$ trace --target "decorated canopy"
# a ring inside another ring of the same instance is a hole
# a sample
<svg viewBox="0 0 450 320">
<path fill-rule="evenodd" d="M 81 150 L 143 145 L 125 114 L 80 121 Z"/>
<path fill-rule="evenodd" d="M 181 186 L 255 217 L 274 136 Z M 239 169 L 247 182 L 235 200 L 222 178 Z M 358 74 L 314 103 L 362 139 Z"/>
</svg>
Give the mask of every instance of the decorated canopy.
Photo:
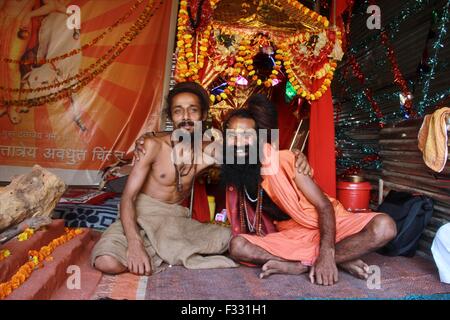
<svg viewBox="0 0 450 320">
<path fill-rule="evenodd" d="M 330 86 L 336 66 L 336 61 L 342 58 L 340 32 L 324 17 L 295 0 L 182 0 L 178 15 L 176 80 L 180 82 L 189 80 L 198 82 L 208 89 L 211 95 L 213 117 L 219 120 L 225 109 L 241 107 L 252 93 L 258 91 L 269 91 L 275 85 L 286 80 L 294 94 L 311 101 L 320 99 Z"/>
</svg>

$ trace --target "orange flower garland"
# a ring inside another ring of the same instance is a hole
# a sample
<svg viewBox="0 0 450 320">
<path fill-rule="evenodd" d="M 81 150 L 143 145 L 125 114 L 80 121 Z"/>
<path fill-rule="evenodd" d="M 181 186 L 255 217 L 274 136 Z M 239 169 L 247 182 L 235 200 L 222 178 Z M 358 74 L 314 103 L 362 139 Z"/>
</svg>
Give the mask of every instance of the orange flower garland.
<svg viewBox="0 0 450 320">
<path fill-rule="evenodd" d="M 210 99 L 213 104 L 228 98 L 237 85 L 238 77 L 243 76 L 254 85 L 269 88 L 273 86 L 283 68 L 286 72 L 287 77 L 295 89 L 297 94 L 310 101 L 320 99 L 330 86 L 337 66 L 336 60 L 341 60 L 338 55 L 341 43 L 340 32 L 334 28 L 328 30 L 329 24 L 328 19 L 294 0 L 283 0 L 287 12 L 298 20 L 306 21 L 312 28 L 307 31 L 299 31 L 293 34 L 286 35 L 278 33 L 263 33 L 259 30 L 241 32 L 236 26 L 219 23 L 212 20 L 207 27 L 206 34 L 200 32 L 192 33 L 188 8 L 189 0 L 181 0 L 178 18 L 177 46 L 178 54 L 175 75 L 175 79 L 179 82 L 190 80 L 209 86 L 214 78 L 226 79 L 227 84 L 223 92 L 211 94 Z M 261 47 L 271 46 L 276 50 L 274 66 L 267 78 L 261 78 L 253 64 L 253 59 Z M 223 42 L 222 35 L 227 39 L 227 43 L 216 48 L 212 47 L 215 43 Z M 311 91 L 311 83 L 320 81 L 321 85 L 315 90 Z M 207 64 L 214 64 L 215 75 L 211 73 L 211 67 Z M 212 8 L 220 1 L 210 1 Z M 206 71 L 201 70 L 206 65 Z M 300 64 L 299 59 L 305 62 Z M 220 56 L 219 60 L 215 57 Z"/>
<path fill-rule="evenodd" d="M 298 9 L 298 10 L 297 14 L 301 16 L 302 15 L 308 17 L 314 21 L 317 21 L 317 23 L 321 24 L 326 28 L 328 28 L 329 24 L 329 22 L 327 18 L 318 14 L 318 13 L 310 9 L 302 4 L 296 0 L 287 0 L 288 3 L 292 5 Z"/>
<path fill-rule="evenodd" d="M 24 241 L 29 239 L 34 233 L 34 229 L 28 228 L 26 230 L 17 236 L 18 241 Z"/>
<path fill-rule="evenodd" d="M 57 247 L 69 241 L 76 236 L 84 232 L 82 229 L 73 229 L 65 228 L 66 234 L 59 237 L 53 240 L 47 245 L 42 247 L 39 251 L 35 250 L 29 250 L 29 261 L 22 265 L 18 270 L 12 277 L 11 280 L 0 284 L 0 299 L 4 299 L 12 293 L 12 291 L 16 289 L 24 283 L 31 275 L 34 270 L 38 267 L 43 267 L 43 261 L 51 258 L 50 255 Z"/>
<path fill-rule="evenodd" d="M 280 45 L 280 49 L 276 51 L 276 62 L 278 65 L 282 60 L 286 71 L 288 78 L 298 95 L 307 100 L 313 101 L 319 99 L 327 91 L 331 84 L 337 65 L 336 61 L 331 59 L 312 75 L 309 78 L 318 80 L 325 78 L 317 91 L 311 92 L 302 82 L 294 70 L 294 63 L 292 60 L 293 55 L 289 49 L 289 45 L 294 45 L 298 42 L 309 41 L 310 35 L 307 31 L 306 33 L 297 35 L 291 37 L 284 43 Z M 340 42 L 341 32 L 336 32 L 337 41 Z"/>
<path fill-rule="evenodd" d="M 208 54 L 212 25 L 208 25 L 203 32 L 200 33 L 200 37 L 197 35 L 195 40 L 189 32 L 189 26 L 188 3 L 186 0 L 180 1 L 180 8 L 178 16 L 177 39 L 177 44 L 178 54 L 176 67 L 178 72 L 178 81 L 182 82 L 188 80 L 200 83 L 199 71 L 205 66 L 205 58 Z M 210 2 L 213 9 L 218 1 Z"/>
<path fill-rule="evenodd" d="M 251 44 L 251 41 L 247 39 L 243 39 L 238 46 L 238 50 L 236 59 L 233 67 L 229 68 L 229 75 L 231 76 L 228 82 L 228 85 L 221 94 L 216 96 L 217 101 L 221 101 L 223 99 L 227 99 L 236 86 L 237 79 L 240 75 L 244 76 L 252 76 L 252 80 L 256 81 L 258 78 L 255 72 L 253 64 L 254 48 Z M 214 102 L 215 98 L 211 98 L 212 102 Z"/>
<path fill-rule="evenodd" d="M 319 99 L 328 89 L 331 84 L 337 64 L 333 61 L 328 64 L 324 67 L 326 71 L 325 78 L 322 83 L 320 87 L 317 91 L 313 93 L 303 84 L 294 71 L 292 66 L 293 64 L 289 52 L 280 49 L 279 54 L 283 56 L 284 64 L 289 80 L 296 91 L 298 95 L 299 95 L 307 100 L 313 101 Z"/>
</svg>

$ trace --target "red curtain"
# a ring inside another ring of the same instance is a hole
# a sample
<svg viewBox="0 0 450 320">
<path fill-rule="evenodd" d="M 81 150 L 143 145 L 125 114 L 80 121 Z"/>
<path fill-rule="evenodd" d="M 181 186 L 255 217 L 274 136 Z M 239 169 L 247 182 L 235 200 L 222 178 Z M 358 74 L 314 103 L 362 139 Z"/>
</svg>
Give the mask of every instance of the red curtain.
<svg viewBox="0 0 450 320">
<path fill-rule="evenodd" d="M 346 10 L 348 5 L 349 5 L 348 0 L 334 0 L 336 1 L 332 1 L 332 5 L 331 9 L 330 18 L 331 23 L 334 23 L 334 15 L 333 17 L 334 4 L 336 7 L 336 24 L 340 27 L 341 27 L 340 23 L 342 23 L 342 19 L 341 17 L 342 13 Z"/>
<path fill-rule="evenodd" d="M 206 185 L 204 183 L 200 183 L 196 180 L 194 188 L 194 196 L 193 209 L 192 218 L 197 220 L 201 222 L 210 222 L 210 213 L 209 206 L 206 189 Z"/>
<path fill-rule="evenodd" d="M 315 180 L 325 193 L 332 197 L 336 197 L 336 176 L 335 153 L 335 145 L 334 122 L 332 95 L 330 88 L 319 100 L 311 103 L 310 135 L 308 148 L 308 159 L 315 172 Z M 337 0 L 332 2 L 336 7 L 336 24 L 342 28 L 342 21 L 341 16 L 348 6 L 347 0 Z M 333 12 L 334 8 L 332 6 L 331 15 L 331 21 L 333 24 Z"/>
<path fill-rule="evenodd" d="M 192 218 L 200 222 L 210 222 L 210 215 L 209 206 L 206 189 L 206 185 L 204 183 L 200 183 L 196 178 L 194 186 L 194 195 L 192 213 Z M 182 205 L 188 208 L 190 207 L 190 197 L 189 197 L 183 201 Z"/>
<path fill-rule="evenodd" d="M 346 10 L 349 5 L 350 5 L 349 0 L 334 0 L 332 2 L 330 21 L 333 25 L 334 22 L 342 31 L 344 35 L 345 31 L 342 15 Z M 343 44 L 343 48 L 346 48 L 346 37 L 344 36 L 342 37 Z M 334 19 L 333 11 L 334 9 L 334 4 L 336 7 L 336 21 L 333 21 Z"/>
<path fill-rule="evenodd" d="M 308 159 L 310 164 L 314 170 L 314 175 L 316 183 L 320 186 L 323 191 L 332 197 L 336 197 L 336 176 L 335 153 L 335 142 L 333 108 L 331 90 L 330 88 L 318 101 L 313 101 L 311 104 L 310 127 L 310 132 L 308 148 Z"/>
<path fill-rule="evenodd" d="M 279 146 L 280 150 L 289 149 L 293 136 L 297 128 L 299 121 L 294 115 L 295 108 L 293 108 L 290 104 L 285 102 L 285 82 L 275 87 L 273 92 L 272 101 L 275 105 L 277 109 L 278 115 L 279 137 Z"/>
<path fill-rule="evenodd" d="M 315 101 L 311 103 L 310 126 L 310 134 L 308 143 L 308 160 L 314 169 L 315 180 L 324 192 L 333 197 L 336 197 L 336 177 L 335 154 L 334 117 L 331 90 L 328 90 L 319 101 Z M 280 131 L 279 133 L 280 149 L 288 149 L 298 125 L 298 120 L 293 114 L 295 110 L 290 105 L 286 103 L 284 98 L 285 86 L 277 86 L 273 95 L 273 101 L 277 107 Z"/>
</svg>

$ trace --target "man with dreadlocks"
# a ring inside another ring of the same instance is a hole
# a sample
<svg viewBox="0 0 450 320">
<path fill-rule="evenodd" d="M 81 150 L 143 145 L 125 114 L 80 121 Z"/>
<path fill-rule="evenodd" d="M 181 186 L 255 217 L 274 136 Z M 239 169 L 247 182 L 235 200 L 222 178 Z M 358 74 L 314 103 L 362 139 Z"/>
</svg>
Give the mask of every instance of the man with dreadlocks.
<svg viewBox="0 0 450 320">
<path fill-rule="evenodd" d="M 368 266 L 358 258 L 369 252 L 381 247 L 396 236 L 396 227 L 394 221 L 387 215 L 380 213 L 353 213 L 346 211 L 338 201 L 324 194 L 310 176 L 301 174 L 294 169 L 295 154 L 287 150 L 277 151 L 269 141 L 257 141 L 263 139 L 258 129 L 276 129 L 277 110 L 264 95 L 254 95 L 248 100 L 248 109 L 232 110 L 224 123 L 225 148 L 227 152 L 233 150 L 236 163 L 225 162 L 222 166 L 222 177 L 227 189 L 226 201 L 234 237 L 231 241 L 229 250 L 232 257 L 237 260 L 262 266 L 261 278 L 277 273 L 292 274 L 301 274 L 309 271 L 310 282 L 322 285 L 332 285 L 338 281 L 338 267 L 360 278 L 368 278 Z M 251 163 L 251 151 L 254 147 L 262 149 L 262 157 Z"/>
</svg>

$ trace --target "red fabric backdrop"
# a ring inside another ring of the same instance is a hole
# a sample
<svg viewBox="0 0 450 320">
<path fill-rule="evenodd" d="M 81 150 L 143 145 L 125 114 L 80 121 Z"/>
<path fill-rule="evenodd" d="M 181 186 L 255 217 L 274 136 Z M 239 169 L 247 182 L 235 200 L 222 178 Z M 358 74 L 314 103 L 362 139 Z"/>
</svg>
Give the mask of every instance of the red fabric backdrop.
<svg viewBox="0 0 450 320">
<path fill-rule="evenodd" d="M 295 108 L 290 105 L 290 104 L 285 102 L 285 84 L 281 84 L 276 86 L 274 91 L 272 100 L 275 104 L 277 108 L 278 115 L 279 137 L 279 146 L 280 150 L 289 149 L 293 136 L 297 128 L 299 121 L 294 115 Z"/>
<path fill-rule="evenodd" d="M 314 171 L 315 182 L 320 186 L 323 191 L 332 197 L 336 197 L 336 178 L 334 125 L 333 108 L 331 90 L 328 90 L 320 100 L 311 103 L 310 128 L 310 132 L 308 148 L 308 159 Z"/>
<path fill-rule="evenodd" d="M 331 88 L 324 94 L 320 100 L 312 102 L 311 107 L 310 134 L 308 154 L 309 161 L 315 172 L 315 180 L 325 193 L 336 198 L 336 176 L 335 153 L 335 145 L 334 122 L 332 96 Z M 336 4 L 336 21 L 338 25 L 342 26 L 341 14 L 346 10 L 348 4 L 346 0 L 338 0 L 332 2 Z M 333 14 L 331 14 L 331 22 L 334 23 Z"/>
</svg>

